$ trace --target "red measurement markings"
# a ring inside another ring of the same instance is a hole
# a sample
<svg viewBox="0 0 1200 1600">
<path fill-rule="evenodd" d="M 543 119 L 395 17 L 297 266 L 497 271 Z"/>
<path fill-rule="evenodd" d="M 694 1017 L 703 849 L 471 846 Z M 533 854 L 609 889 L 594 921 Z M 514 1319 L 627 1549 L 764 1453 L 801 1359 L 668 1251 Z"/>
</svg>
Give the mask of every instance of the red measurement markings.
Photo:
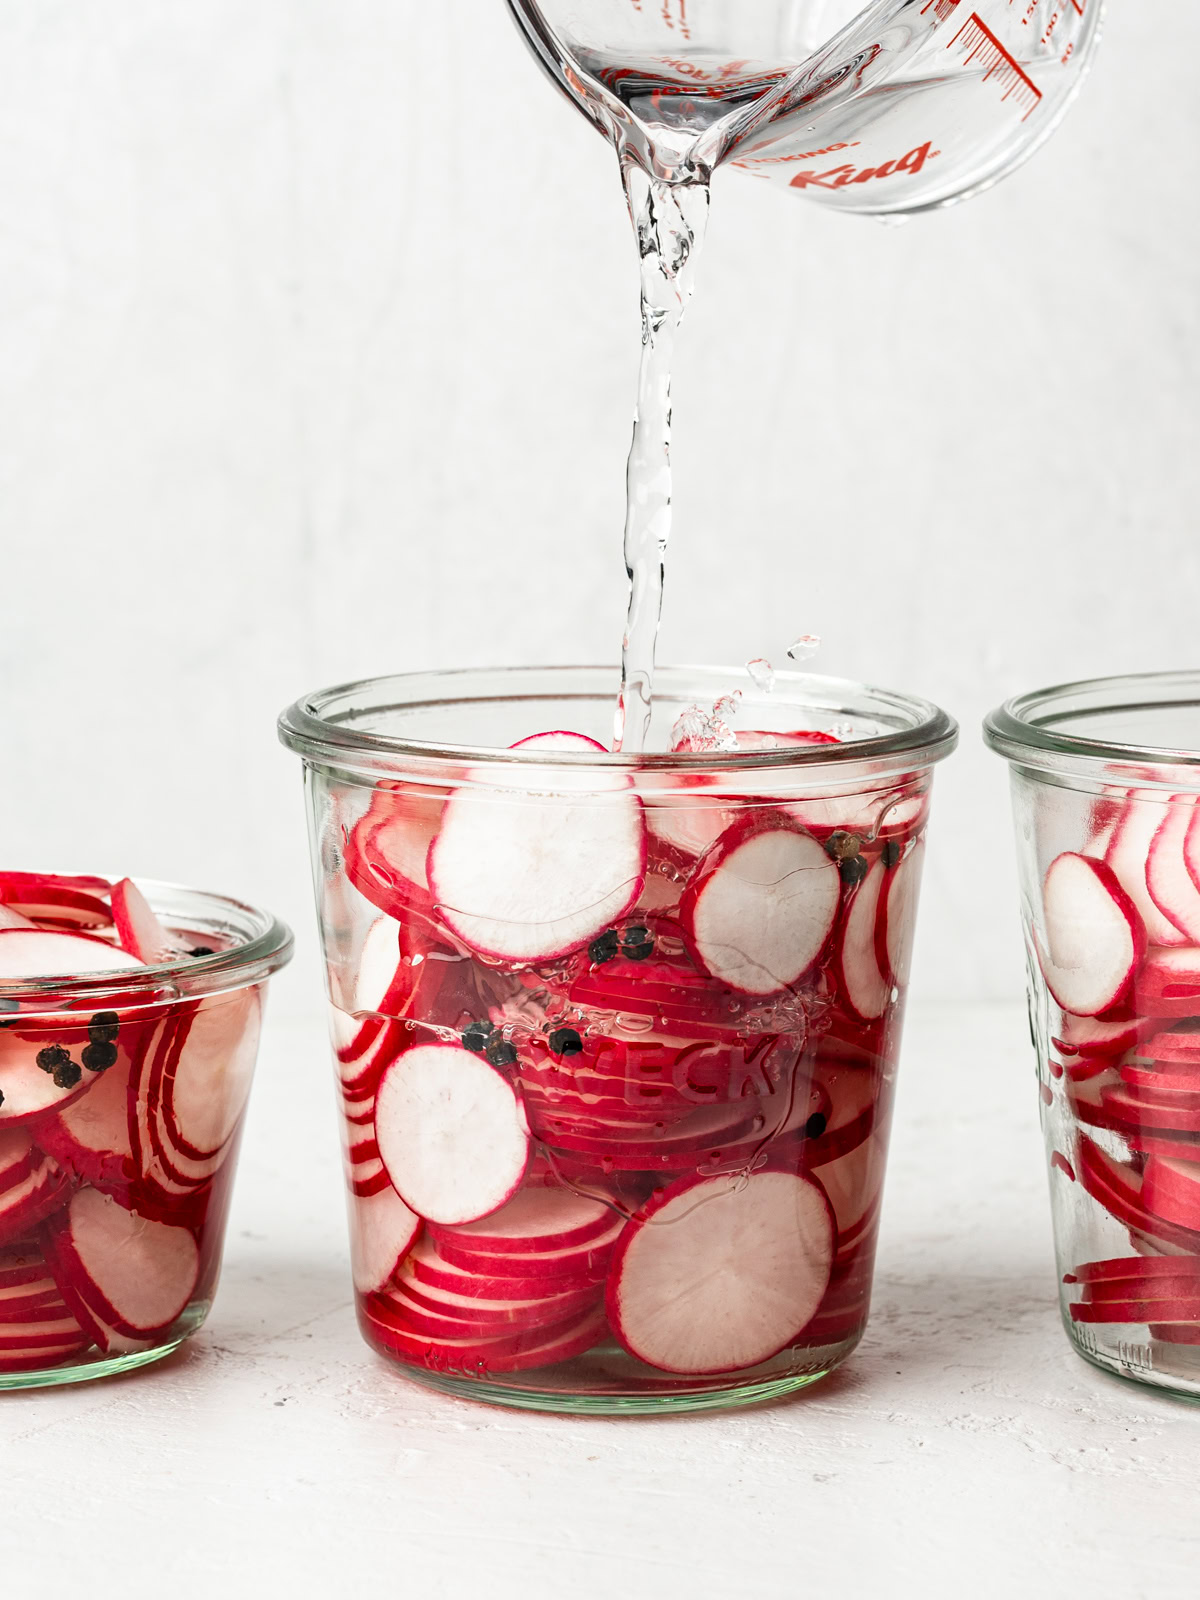
<svg viewBox="0 0 1200 1600">
<path fill-rule="evenodd" d="M 976 13 L 972 13 L 947 46 L 948 50 L 961 42 L 964 66 L 976 63 L 987 68 L 983 82 L 995 79 L 1004 89 L 1003 100 L 1014 99 L 1018 105 L 1025 105 L 1023 121 L 1035 110 L 1042 98 L 1042 92 Z"/>
<path fill-rule="evenodd" d="M 961 0 L 928 0 L 920 14 L 924 16 L 933 11 L 939 23 L 945 20 L 955 12 Z"/>
</svg>

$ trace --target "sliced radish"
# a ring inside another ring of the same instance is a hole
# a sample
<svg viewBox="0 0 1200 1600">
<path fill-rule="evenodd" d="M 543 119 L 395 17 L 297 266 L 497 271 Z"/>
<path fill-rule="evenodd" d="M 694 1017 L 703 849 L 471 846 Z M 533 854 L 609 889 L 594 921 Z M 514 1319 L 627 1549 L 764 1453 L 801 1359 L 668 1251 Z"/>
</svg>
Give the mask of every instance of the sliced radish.
<svg viewBox="0 0 1200 1600">
<path fill-rule="evenodd" d="M 455 1228 L 455 1237 L 470 1249 L 470 1241 L 478 1241 L 479 1249 L 487 1253 L 531 1254 L 540 1250 L 555 1251 L 586 1244 L 606 1233 L 616 1220 L 610 1207 L 566 1189 L 543 1189 L 524 1189 L 503 1208 L 482 1219 Z M 444 1231 L 435 1223 L 429 1231 L 436 1240 Z"/>
<path fill-rule="evenodd" d="M 1038 951 L 1044 977 L 1057 1003 L 1065 1010 L 1083 1016 L 1094 1016 L 1115 1004 L 1127 990 L 1145 948 L 1145 932 L 1138 912 L 1109 865 L 1067 852 L 1053 860 L 1044 880 L 1043 897 L 1047 949 Z"/>
<path fill-rule="evenodd" d="M 143 963 L 154 964 L 169 962 L 180 953 L 179 947 L 166 930 L 141 892 L 130 879 L 124 878 L 114 885 L 111 894 L 111 906 L 119 940 L 123 949 Z"/>
<path fill-rule="evenodd" d="M 400 943 L 401 927 L 393 918 L 381 916 L 372 923 L 364 939 L 355 978 L 352 1010 L 356 1013 L 378 1013 L 389 991 L 395 982 L 401 958 Z"/>
<path fill-rule="evenodd" d="M 1149 1040 L 1140 1054 L 1154 1061 L 1165 1065 L 1176 1064 L 1195 1067 L 1200 1073 L 1200 1033 L 1167 1031 L 1155 1033 Z"/>
<path fill-rule="evenodd" d="M 0 902 L 0 929 L 35 929 L 38 925 L 22 914 L 1 903 Z"/>
<path fill-rule="evenodd" d="M 588 736 L 565 730 L 553 730 L 529 735 L 508 747 L 514 750 L 540 749 L 551 752 L 607 753 L 607 747 Z"/>
<path fill-rule="evenodd" d="M 1152 1096 L 1178 1093 L 1200 1095 L 1200 1065 L 1190 1071 L 1164 1066 L 1143 1067 L 1131 1064 L 1124 1064 L 1119 1067 L 1121 1080 L 1135 1090 L 1147 1091 Z"/>
<path fill-rule="evenodd" d="M 1155 1257 L 1135 1256 L 1126 1258 L 1111 1258 L 1077 1266 L 1064 1280 L 1069 1283 L 1090 1284 L 1111 1283 L 1132 1280 L 1139 1283 L 1164 1278 L 1176 1278 L 1184 1271 L 1200 1275 L 1200 1258 L 1193 1261 L 1186 1257 Z M 1139 1297 L 1131 1293 L 1128 1298 Z"/>
<path fill-rule="evenodd" d="M 187 1016 L 177 1016 L 175 1037 L 169 1054 L 163 1062 L 159 1093 L 162 1112 L 174 1151 L 198 1161 L 207 1161 L 223 1149 L 235 1131 L 247 1101 L 256 1062 L 261 1022 L 261 1000 L 258 988 L 249 987 L 205 1001 Z"/>
<path fill-rule="evenodd" d="M 362 1313 L 364 1332 L 386 1350 L 415 1365 L 435 1371 L 485 1377 L 490 1374 L 516 1371 L 554 1365 L 585 1353 L 603 1337 L 607 1327 L 601 1310 L 590 1311 L 563 1329 L 532 1328 L 493 1338 L 435 1339 L 409 1331 L 402 1320 L 380 1312 L 376 1296 L 366 1303 Z"/>
<path fill-rule="evenodd" d="M 510 1272 L 494 1273 L 486 1257 L 465 1253 L 459 1259 L 470 1261 L 470 1266 L 456 1266 L 444 1256 L 433 1239 L 422 1239 L 409 1253 L 405 1266 L 406 1277 L 411 1278 L 409 1293 L 418 1294 L 424 1289 L 437 1290 L 460 1296 L 504 1299 L 536 1300 L 568 1293 L 590 1293 L 594 1296 L 603 1278 L 603 1269 L 585 1269 L 573 1275 L 532 1271 L 525 1276 Z M 610 1250 L 603 1257 L 606 1264 Z M 512 1265 L 506 1256 L 505 1265 Z"/>
<path fill-rule="evenodd" d="M 1200 944 L 1200 890 L 1191 875 L 1185 858 L 1184 844 L 1195 815 L 1195 807 L 1191 797 L 1177 794 L 1172 799 L 1152 839 L 1145 867 L 1147 889 L 1153 902 L 1189 943 Z"/>
<path fill-rule="evenodd" d="M 1134 1153 L 1148 1156 L 1157 1155 L 1168 1159 L 1195 1164 L 1200 1162 L 1200 1143 L 1191 1139 L 1186 1135 L 1178 1135 L 1158 1129 L 1153 1133 L 1129 1130 L 1125 1135 Z"/>
<path fill-rule="evenodd" d="M 1086 1303 L 1070 1305 L 1069 1310 L 1072 1322 L 1090 1324 L 1148 1323 L 1153 1320 L 1158 1323 L 1174 1322 L 1195 1325 L 1200 1331 L 1200 1296 L 1191 1299 Z"/>
<path fill-rule="evenodd" d="M 812 968 L 824 950 L 834 925 L 841 892 L 839 869 L 812 835 L 776 811 L 730 828 L 704 858 L 681 900 L 681 918 L 692 955 L 702 970 L 744 994 L 767 995 L 792 987 Z"/>
<path fill-rule="evenodd" d="M 38 1159 L 27 1177 L 0 1195 L 0 1242 L 7 1243 L 25 1237 L 67 1203 L 71 1190 L 70 1178 L 53 1159 L 38 1152 Z"/>
<path fill-rule="evenodd" d="M 417 1214 L 435 1223 L 458 1224 L 474 1221 L 499 1209 L 517 1192 L 529 1158 L 529 1133 L 518 1095 L 502 1074 L 477 1055 L 457 1045 L 419 1045 L 404 1052 L 385 1069 L 376 1101 L 376 1134 L 383 1163 L 398 1193 Z"/>
<path fill-rule="evenodd" d="M 646 831 L 640 799 L 626 787 L 604 787 L 604 780 L 593 775 L 532 770 L 525 776 L 531 787 L 484 792 L 462 787 L 448 801 L 440 830 L 431 845 L 427 868 L 433 896 L 442 919 L 473 950 L 505 960 L 538 961 L 566 955 L 588 943 L 636 904 L 646 875 Z"/>
<path fill-rule="evenodd" d="M 1178 948 L 1151 948 L 1137 977 L 1134 989 L 1134 1000 L 1139 1010 L 1148 1016 L 1164 1018 L 1180 1018 L 1200 1016 L 1200 947 L 1189 946 Z"/>
<path fill-rule="evenodd" d="M 1105 860 L 1138 912 L 1150 943 L 1161 947 L 1187 943 L 1187 937 L 1158 906 L 1150 892 L 1147 879 L 1148 864 L 1156 834 L 1164 821 L 1169 821 L 1169 810 L 1153 791 L 1135 790 L 1130 793 L 1106 851 Z M 1165 876 L 1170 877 L 1169 867 L 1164 858 Z"/>
<path fill-rule="evenodd" d="M 85 1188 L 76 1192 L 65 1212 L 51 1224 L 46 1233 L 47 1256 L 63 1297 L 87 1329 L 89 1314 L 94 1314 L 127 1338 L 140 1339 L 168 1328 L 183 1313 L 196 1287 L 199 1265 L 197 1244 L 190 1230 L 138 1217 L 96 1190 Z"/>
<path fill-rule="evenodd" d="M 40 925 L 71 930 L 112 926 L 113 918 L 109 907 L 100 896 L 109 894 L 110 884 L 99 877 L 0 872 L 0 901 L 12 911 Z"/>
<path fill-rule="evenodd" d="M 1200 1231 L 1189 1229 L 1155 1216 L 1145 1204 L 1142 1175 L 1135 1168 L 1112 1157 L 1086 1136 L 1081 1136 L 1079 1143 L 1079 1178 L 1087 1192 L 1111 1213 L 1117 1221 L 1154 1241 L 1170 1247 L 1180 1247 L 1190 1253 L 1200 1253 Z"/>
<path fill-rule="evenodd" d="M 0 1029 L 0 1128 L 33 1123 L 47 1114 L 63 1109 L 87 1094 L 94 1080 L 93 1075 L 82 1068 L 75 1043 L 66 1044 L 44 1032 L 22 1034 Z M 61 1060 L 60 1051 L 69 1057 L 67 1072 L 57 1071 L 53 1062 Z"/>
<path fill-rule="evenodd" d="M 479 1240 L 456 1230 L 438 1230 L 436 1241 L 439 1255 L 450 1265 L 462 1271 L 492 1278 L 555 1280 L 556 1293 L 602 1280 L 614 1247 L 625 1225 L 625 1217 L 614 1214 L 608 1230 L 584 1243 L 559 1248 L 534 1250 L 527 1253 L 490 1250 Z"/>
<path fill-rule="evenodd" d="M 377 1195 L 365 1198 L 350 1197 L 349 1205 L 351 1257 L 354 1285 L 362 1293 L 371 1293 L 381 1289 L 390 1281 L 414 1243 L 421 1226 L 420 1220 L 404 1203 L 390 1184 Z"/>
<path fill-rule="evenodd" d="M 1076 1016 L 1063 1011 L 1060 1034 L 1051 1041 L 1061 1054 L 1071 1056 L 1118 1055 L 1136 1045 L 1145 1026 L 1139 1017 L 1112 1019 Z"/>
<path fill-rule="evenodd" d="M 867 1137 L 852 1150 L 832 1161 L 821 1165 L 817 1175 L 833 1211 L 839 1251 L 862 1227 L 864 1221 L 877 1205 L 882 1189 L 886 1163 L 886 1141 L 876 1133 Z"/>
<path fill-rule="evenodd" d="M 634 1356 L 659 1370 L 699 1375 L 752 1368 L 784 1350 L 798 1338 L 819 1307 L 829 1282 L 834 1244 L 834 1223 L 827 1199 L 818 1185 L 788 1172 L 767 1170 L 736 1178 L 683 1178 L 652 1199 L 625 1232 L 611 1263 L 606 1301 L 610 1323 L 623 1346 Z"/>
<path fill-rule="evenodd" d="M 877 955 L 882 976 L 896 986 L 904 989 L 909 980 L 914 929 L 924 861 L 925 845 L 923 840 L 918 840 L 889 873 L 881 899 Z"/>
<path fill-rule="evenodd" d="M 1177 1268 L 1175 1272 L 1138 1280 L 1127 1277 L 1080 1284 L 1085 1298 L 1093 1303 L 1108 1303 L 1133 1300 L 1148 1302 L 1165 1300 L 1192 1299 L 1200 1302 L 1200 1274 L 1190 1265 L 1188 1257 L 1165 1257 L 1160 1259 L 1173 1261 Z"/>
<path fill-rule="evenodd" d="M 52 976 L 73 976 L 141 968 L 144 964 L 126 952 L 90 935 L 38 930 L 0 929 L 0 982 Z"/>
<path fill-rule="evenodd" d="M 868 870 L 866 876 L 853 892 L 848 911 L 843 919 L 838 957 L 838 965 L 843 996 L 854 1014 L 865 1023 L 883 1016 L 891 997 L 891 984 L 879 967 L 876 933 L 880 912 L 881 894 L 887 878 L 887 870 L 878 858 Z"/>
<path fill-rule="evenodd" d="M 1143 1198 L 1148 1209 L 1156 1215 L 1185 1228 L 1200 1232 L 1200 1164 L 1152 1155 L 1147 1161 L 1144 1173 Z"/>
</svg>

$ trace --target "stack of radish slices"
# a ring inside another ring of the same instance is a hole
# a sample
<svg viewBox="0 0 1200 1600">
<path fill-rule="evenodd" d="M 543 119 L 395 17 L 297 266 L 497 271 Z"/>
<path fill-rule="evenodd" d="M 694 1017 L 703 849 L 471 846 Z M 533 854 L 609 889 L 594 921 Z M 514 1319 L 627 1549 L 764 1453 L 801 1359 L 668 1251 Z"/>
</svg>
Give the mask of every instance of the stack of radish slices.
<svg viewBox="0 0 1200 1600">
<path fill-rule="evenodd" d="M 170 1001 L 168 988 L 153 982 L 123 995 L 122 975 L 212 952 L 202 939 L 167 930 L 132 881 L 0 872 L 0 988 L 10 985 L 0 1036 L 0 1373 L 37 1371 L 80 1359 L 87 1350 L 116 1354 L 152 1347 L 171 1331 L 192 1301 L 210 1291 L 231 1167 L 257 1046 L 261 998 L 254 988 L 197 1001 Z M 102 1005 L 53 994 L 54 978 L 96 975 L 106 986 Z M 35 979 L 52 992 L 34 999 L 18 986 Z"/>
<path fill-rule="evenodd" d="M 913 788 L 809 802 L 759 795 L 707 797 L 702 777 L 647 794 L 589 761 L 601 748 L 585 736 L 557 730 L 520 742 L 521 759 L 449 793 L 418 785 L 381 785 L 339 841 L 349 887 L 372 904 L 373 920 L 362 918 L 358 959 L 331 971 L 332 1011 L 360 1322 L 377 1349 L 430 1370 L 484 1377 L 563 1363 L 598 1346 L 610 1381 L 652 1381 L 650 1371 L 696 1382 L 793 1354 L 793 1365 L 812 1368 L 815 1351 L 857 1338 L 866 1316 L 886 1144 L 887 1104 L 921 868 L 927 795 Z"/>
<path fill-rule="evenodd" d="M 1048 987 L 1062 1011 L 1050 1071 L 1064 1084 L 1068 1105 L 1078 1123 L 1116 1138 L 1129 1152 L 1120 1159 L 1081 1131 L 1076 1160 L 1057 1159 L 1061 1172 L 1076 1177 L 1096 1203 L 1129 1231 L 1136 1257 L 1079 1264 L 1066 1281 L 1079 1284 L 1084 1298 L 1070 1310 L 1077 1323 L 1147 1323 L 1154 1338 L 1169 1343 L 1200 1343 L 1200 1294 L 1188 1274 L 1200 1265 L 1200 810 L 1193 796 L 1165 796 L 1146 789 L 1104 809 L 1083 852 L 1060 855 L 1048 868 L 1043 888 L 1044 936 L 1038 939 L 1039 958 Z"/>
</svg>

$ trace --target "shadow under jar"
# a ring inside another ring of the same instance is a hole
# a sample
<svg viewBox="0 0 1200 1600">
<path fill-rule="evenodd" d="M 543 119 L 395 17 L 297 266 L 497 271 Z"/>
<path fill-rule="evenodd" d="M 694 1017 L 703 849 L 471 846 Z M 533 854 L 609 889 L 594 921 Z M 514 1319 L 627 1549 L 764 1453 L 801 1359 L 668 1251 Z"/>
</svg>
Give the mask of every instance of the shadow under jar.
<svg viewBox="0 0 1200 1600">
<path fill-rule="evenodd" d="M 0 972 L 69 969 L 35 979 L 0 976 L 0 1389 L 62 1384 L 125 1371 L 165 1357 L 204 1322 L 215 1294 L 244 1113 L 256 1061 L 267 978 L 291 957 L 291 934 L 271 916 L 228 898 L 144 880 L 136 887 L 96 877 L 0 873 Z M 123 888 L 136 893 L 144 932 L 162 940 L 171 957 L 146 964 L 121 947 L 114 908 Z"/>
<path fill-rule="evenodd" d="M 1200 1396 L 1200 673 L 1173 673 L 1098 680 L 1039 691 L 1010 701 L 986 720 L 986 739 L 1010 763 L 1029 989 L 1064 1325 L 1078 1354 L 1121 1377 Z"/>
<path fill-rule="evenodd" d="M 377 680 L 313 695 L 283 714 L 280 735 L 305 761 L 317 903 L 326 959 L 359 1323 L 370 1345 L 422 1382 L 487 1401 L 554 1410 L 631 1411 L 718 1406 L 781 1395 L 830 1372 L 856 1345 L 867 1317 L 899 1037 L 934 764 L 954 747 L 954 724 L 927 703 L 834 680 L 780 673 L 772 692 L 743 685 L 736 749 L 698 754 L 611 755 L 603 744 L 615 697 L 609 672 L 585 668 L 454 672 Z M 724 695 L 745 673 L 664 668 L 656 680 L 654 743 L 664 746 L 681 711 Z"/>
</svg>

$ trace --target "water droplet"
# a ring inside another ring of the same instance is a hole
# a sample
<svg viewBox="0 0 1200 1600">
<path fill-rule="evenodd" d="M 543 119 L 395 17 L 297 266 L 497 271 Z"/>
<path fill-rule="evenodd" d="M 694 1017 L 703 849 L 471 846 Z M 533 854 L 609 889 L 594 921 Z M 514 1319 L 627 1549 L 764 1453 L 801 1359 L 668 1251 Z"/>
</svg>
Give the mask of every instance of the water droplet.
<svg viewBox="0 0 1200 1600">
<path fill-rule="evenodd" d="M 813 634 L 802 634 L 787 648 L 787 654 L 790 659 L 796 662 L 806 661 L 816 654 L 821 647 L 821 638 Z"/>
<path fill-rule="evenodd" d="M 770 694 L 774 688 L 776 673 L 770 662 L 764 658 L 756 658 L 746 663 L 746 669 L 756 687 L 764 693 Z"/>
<path fill-rule="evenodd" d="M 834 737 L 839 740 L 845 741 L 853 738 L 855 734 L 855 724 L 850 721 L 838 721 L 833 724 L 831 731 Z"/>
<path fill-rule="evenodd" d="M 738 712 L 742 698 L 742 690 L 736 689 L 720 697 L 713 703 L 713 717 L 727 720 L 733 718 Z"/>
</svg>

